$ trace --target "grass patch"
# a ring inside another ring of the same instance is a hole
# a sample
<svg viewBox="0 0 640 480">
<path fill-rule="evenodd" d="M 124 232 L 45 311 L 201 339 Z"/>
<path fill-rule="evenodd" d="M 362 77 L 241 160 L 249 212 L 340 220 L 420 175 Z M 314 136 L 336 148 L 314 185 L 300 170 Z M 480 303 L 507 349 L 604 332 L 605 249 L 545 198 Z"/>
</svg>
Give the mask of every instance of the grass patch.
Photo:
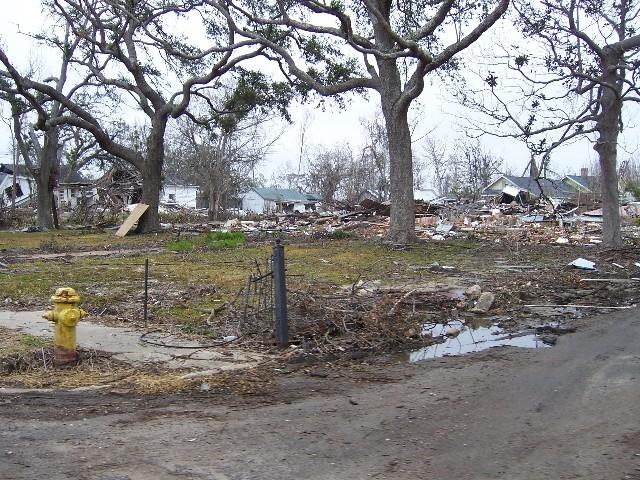
<svg viewBox="0 0 640 480">
<path fill-rule="evenodd" d="M 11 355 L 22 354 L 26 354 L 33 351 L 38 351 L 43 348 L 46 349 L 52 347 L 52 342 L 51 338 L 31 336 L 33 335 L 22 334 L 6 329 L 0 329 L 0 352 L 2 352 L 2 357 Z"/>
<path fill-rule="evenodd" d="M 203 244 L 208 248 L 214 250 L 226 248 L 234 248 L 245 244 L 246 240 L 245 234 L 241 232 L 212 232 L 204 235 L 202 239 Z"/>
<path fill-rule="evenodd" d="M 183 241 L 172 242 L 168 244 L 166 248 L 170 251 L 181 253 L 182 252 L 188 252 L 193 250 L 194 246 L 193 242 L 186 240 L 181 240 Z"/>
<path fill-rule="evenodd" d="M 189 240 L 182 240 L 169 243 L 166 248 L 171 251 L 179 253 L 190 252 L 196 247 L 201 247 L 210 250 L 216 250 L 232 248 L 236 248 L 246 243 L 246 237 L 244 233 L 240 232 L 212 232 L 197 236 L 193 241 Z"/>
<path fill-rule="evenodd" d="M 266 261 L 272 253 L 271 245 L 245 245 L 245 236 L 237 232 L 226 233 L 215 232 L 171 244 L 178 247 L 164 253 L 150 255 L 149 284 L 151 314 L 160 322 L 171 322 L 196 332 L 207 316 L 205 312 L 235 298 L 238 291 L 245 285 L 250 272 L 260 265 L 262 273 L 267 271 Z M 405 250 L 394 250 L 383 244 L 355 238 L 343 241 L 333 240 L 297 245 L 286 245 L 285 252 L 288 273 L 287 284 L 293 290 L 305 288 L 316 283 L 319 288 L 349 285 L 360 279 L 364 281 L 380 279 L 389 282 L 417 280 L 426 282 L 434 273 L 414 267 L 427 266 L 435 262 L 477 272 L 487 260 L 486 255 L 478 253 L 479 242 L 464 240 L 418 246 Z M 73 287 L 81 294 L 83 309 L 96 316 L 106 308 L 108 314 L 127 320 L 141 318 L 144 281 L 144 244 L 137 255 L 75 258 L 70 262 L 64 259 L 33 260 L 28 263 L 9 264 L 9 269 L 0 270 L 0 300 L 8 297 L 18 305 L 34 308 L 50 308 L 50 297 L 58 287 Z M 57 240 L 61 246 L 75 244 L 76 235 Z M 149 236 L 137 236 L 142 241 Z M 204 285 L 210 290 L 200 290 Z"/>
<path fill-rule="evenodd" d="M 30 335 L 23 335 L 19 337 L 19 344 L 28 350 L 32 349 L 36 349 L 48 347 L 51 343 L 50 339 L 41 337 L 37 337 Z"/>
<path fill-rule="evenodd" d="M 341 240 L 354 238 L 356 237 L 355 233 L 349 231 L 339 230 L 335 230 L 331 235 L 332 238 L 337 240 Z"/>
</svg>

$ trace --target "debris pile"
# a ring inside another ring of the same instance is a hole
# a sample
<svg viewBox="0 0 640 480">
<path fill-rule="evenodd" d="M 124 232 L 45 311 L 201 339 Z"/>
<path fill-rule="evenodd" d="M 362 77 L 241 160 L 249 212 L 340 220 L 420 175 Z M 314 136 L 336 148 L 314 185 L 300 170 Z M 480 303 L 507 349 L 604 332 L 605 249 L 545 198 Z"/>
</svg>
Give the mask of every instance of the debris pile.
<svg viewBox="0 0 640 480">
<path fill-rule="evenodd" d="M 416 234 L 420 239 L 440 241 L 452 238 L 474 238 L 496 241 L 508 240 L 522 243 L 595 244 L 601 243 L 602 214 L 600 210 L 585 211 L 570 203 L 555 205 L 548 203 L 518 204 L 514 202 L 506 204 L 483 200 L 476 202 L 454 202 L 447 198 L 447 202 L 416 202 Z M 356 234 L 365 238 L 384 237 L 389 229 L 390 202 L 381 202 L 365 199 L 357 206 L 338 201 L 327 210 L 301 213 L 281 213 L 249 218 L 234 218 L 214 225 L 210 222 L 207 226 L 233 231 L 241 231 L 254 236 L 263 233 L 281 232 L 294 236 L 317 238 L 325 237 L 346 238 Z M 640 229 L 632 220 L 640 216 L 640 203 L 632 203 L 620 208 L 627 225 L 623 228 L 624 234 L 636 237 L 640 236 Z"/>
</svg>

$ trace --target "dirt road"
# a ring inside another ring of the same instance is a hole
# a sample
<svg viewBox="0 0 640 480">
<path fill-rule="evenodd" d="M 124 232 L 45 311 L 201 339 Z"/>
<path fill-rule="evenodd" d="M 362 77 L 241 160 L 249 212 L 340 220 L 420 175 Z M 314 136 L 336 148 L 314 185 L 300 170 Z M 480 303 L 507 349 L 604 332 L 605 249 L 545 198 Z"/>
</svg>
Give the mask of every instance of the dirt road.
<svg viewBox="0 0 640 480">
<path fill-rule="evenodd" d="M 273 393 L 257 398 L 231 397 L 203 394 L 196 397 L 142 398 L 92 393 L 60 394 L 5 394 L 0 397 L 2 432 L 0 439 L 0 479 L 162 480 L 166 479 L 259 480 L 280 479 L 513 479 L 640 479 L 640 312 L 628 312 L 582 321 L 578 333 L 561 337 L 555 348 L 540 350 L 499 349 L 463 358 L 449 358 L 411 365 L 392 360 L 336 370 L 318 365 L 305 374 L 282 375 Z"/>
</svg>

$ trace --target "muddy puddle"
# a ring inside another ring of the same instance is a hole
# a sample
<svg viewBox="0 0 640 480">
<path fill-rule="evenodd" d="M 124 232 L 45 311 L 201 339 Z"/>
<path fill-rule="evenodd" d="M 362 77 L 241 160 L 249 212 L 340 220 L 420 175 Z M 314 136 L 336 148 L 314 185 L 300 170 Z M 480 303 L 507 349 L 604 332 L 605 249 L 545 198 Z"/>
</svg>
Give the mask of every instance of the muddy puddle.
<svg viewBox="0 0 640 480">
<path fill-rule="evenodd" d="M 423 327 L 423 336 L 430 336 L 436 338 L 444 338 L 444 342 L 434 344 L 402 355 L 403 360 L 413 363 L 429 359 L 451 356 L 457 356 L 482 351 L 490 348 L 502 346 L 510 346 L 524 348 L 546 348 L 550 347 L 542 341 L 540 337 L 529 331 L 513 333 L 506 332 L 497 325 L 481 326 L 466 325 L 458 321 L 445 324 L 428 324 Z"/>
</svg>

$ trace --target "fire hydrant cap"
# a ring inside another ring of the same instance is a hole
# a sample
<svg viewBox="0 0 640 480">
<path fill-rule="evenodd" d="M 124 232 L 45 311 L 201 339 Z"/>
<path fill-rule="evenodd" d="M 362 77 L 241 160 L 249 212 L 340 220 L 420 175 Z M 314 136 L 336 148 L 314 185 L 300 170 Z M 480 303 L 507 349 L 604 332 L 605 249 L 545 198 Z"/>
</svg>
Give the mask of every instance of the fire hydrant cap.
<svg viewBox="0 0 640 480">
<path fill-rule="evenodd" d="M 76 304 L 80 302 L 80 297 L 74 288 L 67 287 L 58 288 L 55 293 L 51 298 L 52 303 L 61 303 Z"/>
</svg>

